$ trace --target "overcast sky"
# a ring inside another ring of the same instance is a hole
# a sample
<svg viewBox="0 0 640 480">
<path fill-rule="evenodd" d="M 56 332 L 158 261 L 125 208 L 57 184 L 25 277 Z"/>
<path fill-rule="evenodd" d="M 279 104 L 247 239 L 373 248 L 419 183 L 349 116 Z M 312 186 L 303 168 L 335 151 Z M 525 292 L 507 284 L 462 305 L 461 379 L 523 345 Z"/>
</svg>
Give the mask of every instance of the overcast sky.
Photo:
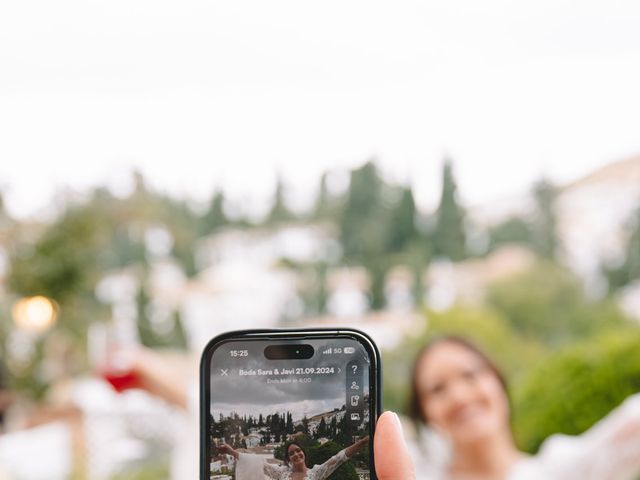
<svg viewBox="0 0 640 480">
<path fill-rule="evenodd" d="M 519 3 L 508 0 L 335 1 L 191 0 L 22 0 L 0 2 L 0 180 L 10 212 L 25 216 L 41 210 L 60 187 L 84 188 L 101 183 L 119 186 L 132 166 L 141 169 L 156 188 L 205 200 L 216 185 L 249 205 L 259 205 L 271 192 L 276 172 L 281 172 L 298 202 L 310 198 L 322 170 L 352 167 L 375 155 L 389 178 L 413 182 L 422 206 L 432 205 L 438 194 L 440 164 L 445 151 L 454 158 L 461 191 L 467 203 L 477 203 L 522 190 L 543 173 L 562 183 L 601 165 L 639 152 L 640 72 L 640 3 L 635 0 L 539 0 Z"/>
</svg>

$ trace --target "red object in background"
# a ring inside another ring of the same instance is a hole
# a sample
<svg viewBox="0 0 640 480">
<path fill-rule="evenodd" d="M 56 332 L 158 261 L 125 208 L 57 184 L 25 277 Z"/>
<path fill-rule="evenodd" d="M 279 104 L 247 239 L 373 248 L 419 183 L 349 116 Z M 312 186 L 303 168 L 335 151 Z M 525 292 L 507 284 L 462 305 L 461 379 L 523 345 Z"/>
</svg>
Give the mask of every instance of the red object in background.
<svg viewBox="0 0 640 480">
<path fill-rule="evenodd" d="M 131 388 L 138 388 L 140 384 L 138 375 L 134 372 L 130 370 L 126 371 L 104 370 L 100 373 L 104 379 L 111 384 L 114 389 L 119 393 Z"/>
</svg>

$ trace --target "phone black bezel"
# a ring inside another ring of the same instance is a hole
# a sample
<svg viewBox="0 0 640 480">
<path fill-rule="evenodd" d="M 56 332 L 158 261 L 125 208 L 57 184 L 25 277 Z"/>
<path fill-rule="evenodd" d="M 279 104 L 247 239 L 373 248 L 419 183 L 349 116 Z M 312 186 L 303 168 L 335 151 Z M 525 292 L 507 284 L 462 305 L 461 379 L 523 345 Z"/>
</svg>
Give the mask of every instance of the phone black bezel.
<svg viewBox="0 0 640 480">
<path fill-rule="evenodd" d="M 370 420 L 371 436 L 374 437 L 377 418 L 382 412 L 382 373 L 380 353 L 375 343 L 369 335 L 356 329 L 346 328 L 304 328 L 300 329 L 259 329 L 232 331 L 221 334 L 210 340 L 204 349 L 201 357 L 200 368 L 200 480 L 206 480 L 210 478 L 209 466 L 207 462 L 207 434 L 209 430 L 210 378 L 211 358 L 215 350 L 224 343 L 245 339 L 258 340 L 276 340 L 285 338 L 297 340 L 312 339 L 323 339 L 348 338 L 358 341 L 365 349 L 370 356 L 371 364 L 369 377 L 370 399 Z M 373 442 L 369 442 L 369 452 L 371 479 L 376 480 L 375 466 L 373 450 Z"/>
</svg>

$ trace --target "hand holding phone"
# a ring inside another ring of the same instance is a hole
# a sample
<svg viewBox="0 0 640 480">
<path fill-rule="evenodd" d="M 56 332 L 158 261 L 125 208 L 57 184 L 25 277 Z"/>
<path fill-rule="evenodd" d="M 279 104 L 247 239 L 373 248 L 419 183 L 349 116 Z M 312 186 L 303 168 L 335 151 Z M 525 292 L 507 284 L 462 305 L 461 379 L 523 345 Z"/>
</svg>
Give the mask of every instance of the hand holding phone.
<svg viewBox="0 0 640 480">
<path fill-rule="evenodd" d="M 362 480 L 375 479 L 372 438 L 380 408 L 380 358 L 376 347 L 366 335 L 352 330 L 290 330 L 286 331 L 255 331 L 233 332 L 212 340 L 203 353 L 201 368 L 201 479 L 218 478 L 241 480 L 253 478 L 320 480 L 329 479 L 337 469 L 348 470 Z M 232 464 L 223 463 L 216 454 L 232 455 Z"/>
<path fill-rule="evenodd" d="M 377 423 L 376 433 L 374 444 L 376 472 L 378 480 L 416 480 L 415 471 L 413 465 L 404 437 L 401 424 L 398 417 L 395 413 L 387 411 L 380 416 Z"/>
</svg>

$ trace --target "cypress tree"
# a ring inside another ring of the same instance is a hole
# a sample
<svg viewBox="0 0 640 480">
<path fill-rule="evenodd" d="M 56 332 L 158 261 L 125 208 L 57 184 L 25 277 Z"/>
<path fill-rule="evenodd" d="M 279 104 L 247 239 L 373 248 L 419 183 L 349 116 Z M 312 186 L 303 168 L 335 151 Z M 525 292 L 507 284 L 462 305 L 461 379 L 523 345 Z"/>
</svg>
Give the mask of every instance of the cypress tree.
<svg viewBox="0 0 640 480">
<path fill-rule="evenodd" d="M 331 212 L 332 202 L 331 196 L 328 190 L 327 183 L 327 174 L 328 173 L 324 172 L 321 177 L 319 190 L 314 209 L 313 216 L 316 219 L 323 219 L 330 216 Z"/>
<path fill-rule="evenodd" d="M 214 193 L 208 209 L 200 221 L 201 227 L 199 232 L 203 235 L 207 235 L 213 233 L 221 227 L 229 223 L 229 222 L 224 212 L 225 196 L 223 190 L 219 190 Z"/>
<path fill-rule="evenodd" d="M 268 223 L 276 223 L 288 221 L 294 218 L 293 214 L 289 210 L 286 205 L 285 198 L 285 187 L 282 179 L 279 175 L 277 181 L 273 205 L 268 217 Z"/>
<path fill-rule="evenodd" d="M 326 436 L 327 432 L 327 426 L 324 417 L 322 417 L 318 427 L 317 434 L 317 438 L 321 438 Z"/>
<path fill-rule="evenodd" d="M 387 227 L 387 220 L 381 207 L 381 200 L 383 183 L 373 162 L 371 161 L 352 172 L 346 203 L 340 223 L 341 239 L 345 257 L 350 260 L 362 261 L 366 258 L 379 255 L 383 252 L 386 241 Z"/>
<path fill-rule="evenodd" d="M 542 179 L 534 185 L 534 197 L 536 204 L 537 211 L 534 229 L 533 245 L 535 250 L 540 256 L 550 259 L 554 259 L 557 252 L 558 243 L 556 231 L 556 227 L 557 221 L 554 206 L 556 194 L 555 188 L 547 179 Z"/>
<path fill-rule="evenodd" d="M 446 158 L 444 162 L 442 180 L 442 192 L 439 205 L 436 214 L 436 225 L 433 239 L 435 254 L 448 258 L 453 261 L 458 261 L 463 259 L 467 256 L 466 247 L 466 238 L 464 226 L 464 212 L 462 208 L 458 203 L 457 194 L 457 186 L 453 174 L 451 159 Z"/>
<path fill-rule="evenodd" d="M 389 250 L 392 252 L 398 252 L 404 250 L 417 236 L 417 231 L 415 222 L 416 216 L 416 208 L 413 193 L 410 187 L 403 187 L 401 193 L 400 199 L 391 216 L 389 232 Z"/>
</svg>

